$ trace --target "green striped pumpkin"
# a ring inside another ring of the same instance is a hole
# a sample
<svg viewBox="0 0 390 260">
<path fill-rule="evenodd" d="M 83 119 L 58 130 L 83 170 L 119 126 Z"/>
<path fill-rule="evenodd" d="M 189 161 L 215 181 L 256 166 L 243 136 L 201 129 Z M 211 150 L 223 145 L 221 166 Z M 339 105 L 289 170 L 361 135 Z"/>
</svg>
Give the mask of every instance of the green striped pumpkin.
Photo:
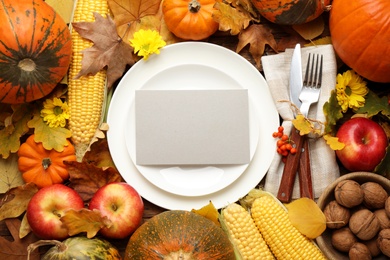
<svg viewBox="0 0 390 260">
<path fill-rule="evenodd" d="M 55 12 L 53 8 L 41 0 L 0 0 L 0 103 L 6 103 L 13 104 L 29 102 L 43 97 L 50 93 L 66 74 L 70 63 L 71 51 L 71 37 L 69 29 L 67 25 L 61 17 Z"/>
</svg>

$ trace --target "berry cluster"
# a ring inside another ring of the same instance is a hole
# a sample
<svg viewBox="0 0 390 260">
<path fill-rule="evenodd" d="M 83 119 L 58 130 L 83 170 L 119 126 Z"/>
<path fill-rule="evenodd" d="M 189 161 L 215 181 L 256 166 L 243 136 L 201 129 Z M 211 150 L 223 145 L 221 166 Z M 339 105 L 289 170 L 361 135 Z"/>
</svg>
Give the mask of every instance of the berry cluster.
<svg viewBox="0 0 390 260">
<path fill-rule="evenodd" d="M 278 139 L 276 145 L 277 143 L 277 153 L 283 156 L 282 159 L 283 162 L 285 162 L 286 158 L 289 153 L 294 154 L 297 152 L 297 151 L 292 142 L 292 141 L 288 135 L 284 134 L 284 130 L 283 126 L 279 126 L 278 129 L 278 131 L 273 133 L 273 137 Z"/>
</svg>

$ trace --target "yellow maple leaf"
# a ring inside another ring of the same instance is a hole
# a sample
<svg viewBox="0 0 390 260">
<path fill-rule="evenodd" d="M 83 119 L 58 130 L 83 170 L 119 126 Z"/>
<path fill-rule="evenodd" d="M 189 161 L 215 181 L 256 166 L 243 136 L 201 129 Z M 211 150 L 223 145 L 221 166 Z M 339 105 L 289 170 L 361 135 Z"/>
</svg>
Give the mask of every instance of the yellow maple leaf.
<svg viewBox="0 0 390 260">
<path fill-rule="evenodd" d="M 288 210 L 288 215 L 292 225 L 296 227 L 302 234 L 309 238 L 314 239 L 319 236 L 325 231 L 326 227 L 326 218 L 323 212 L 313 200 L 308 198 L 303 197 L 285 205 Z"/>
<path fill-rule="evenodd" d="M 192 209 L 191 212 L 198 214 L 209 219 L 215 223 L 216 225 L 220 226 L 219 219 L 218 221 L 219 215 L 218 211 L 215 207 L 211 201 L 206 205 L 199 209 Z"/>
<path fill-rule="evenodd" d="M 323 137 L 326 141 L 326 142 L 330 147 L 331 149 L 336 151 L 337 150 L 342 150 L 345 146 L 345 144 L 339 141 L 337 137 L 334 137 L 328 134 L 326 135 L 323 136 Z"/>
<path fill-rule="evenodd" d="M 65 212 L 64 217 L 63 215 L 60 219 L 65 226 L 68 230 L 68 234 L 71 236 L 84 232 L 86 232 L 89 239 L 95 236 L 101 228 L 106 227 L 110 227 L 112 223 L 107 217 L 101 215 L 101 212 L 98 210 L 91 210 L 84 208 L 79 210 L 75 210 L 71 209 Z"/>
<path fill-rule="evenodd" d="M 236 35 L 240 33 L 243 29 L 247 28 L 252 20 L 250 13 L 241 8 L 237 7 L 236 8 L 228 4 L 220 2 L 216 2 L 214 6 L 215 10 L 212 15 L 215 21 L 219 22 L 219 31 L 230 31 L 231 35 Z"/>
</svg>

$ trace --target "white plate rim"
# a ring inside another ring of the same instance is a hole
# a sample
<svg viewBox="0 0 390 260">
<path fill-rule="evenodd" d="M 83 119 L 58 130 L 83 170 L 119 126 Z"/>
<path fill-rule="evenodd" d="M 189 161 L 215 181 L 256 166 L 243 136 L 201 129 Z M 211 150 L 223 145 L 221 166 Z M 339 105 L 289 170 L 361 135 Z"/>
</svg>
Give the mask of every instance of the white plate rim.
<svg viewBox="0 0 390 260">
<path fill-rule="evenodd" d="M 212 201 L 216 208 L 221 208 L 243 197 L 263 179 L 271 163 L 275 153 L 275 141 L 272 134 L 279 125 L 279 117 L 266 82 L 264 78 L 252 64 L 240 55 L 224 47 L 212 43 L 200 42 L 182 42 L 169 45 L 161 49 L 160 55 L 153 55 L 147 60 L 140 60 L 127 71 L 120 81 L 113 95 L 108 112 L 107 122 L 109 126 L 107 136 L 109 149 L 114 162 L 118 170 L 126 181 L 136 189 L 143 198 L 154 204 L 163 208 L 172 210 L 176 209 L 189 210 L 202 207 Z M 162 61 L 171 64 L 183 62 L 183 59 L 188 59 L 194 63 L 206 64 L 210 66 L 216 66 L 220 69 L 226 70 L 240 81 L 241 85 L 248 89 L 250 96 L 256 96 L 260 98 L 259 102 L 254 102 L 260 119 L 260 136 L 266 138 L 259 138 L 258 146 L 253 159 L 245 172 L 233 183 L 227 187 L 217 192 L 203 196 L 188 197 L 175 195 L 158 188 L 145 179 L 137 170 L 128 154 L 126 145 L 123 141 L 124 135 L 124 124 L 127 117 L 124 112 L 124 105 L 130 105 L 129 97 L 134 90 L 131 86 L 132 76 L 134 72 L 139 77 L 148 76 L 148 70 L 155 69 L 156 64 Z M 145 66 L 148 66 L 146 71 Z"/>
</svg>

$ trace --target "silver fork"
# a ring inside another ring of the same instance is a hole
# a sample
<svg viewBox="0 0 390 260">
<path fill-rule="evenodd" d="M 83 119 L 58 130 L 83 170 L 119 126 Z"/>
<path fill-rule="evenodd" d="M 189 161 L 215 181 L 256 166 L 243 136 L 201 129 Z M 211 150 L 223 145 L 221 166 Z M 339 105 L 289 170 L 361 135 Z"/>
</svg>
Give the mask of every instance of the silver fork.
<svg viewBox="0 0 390 260">
<path fill-rule="evenodd" d="M 319 99 L 321 89 L 322 79 L 323 59 L 323 55 L 317 54 L 317 55 L 309 53 L 305 77 L 303 82 L 303 86 L 299 98 L 302 103 L 300 109 L 301 113 L 306 117 L 307 117 L 310 107 L 313 103 L 317 103 Z"/>
</svg>

